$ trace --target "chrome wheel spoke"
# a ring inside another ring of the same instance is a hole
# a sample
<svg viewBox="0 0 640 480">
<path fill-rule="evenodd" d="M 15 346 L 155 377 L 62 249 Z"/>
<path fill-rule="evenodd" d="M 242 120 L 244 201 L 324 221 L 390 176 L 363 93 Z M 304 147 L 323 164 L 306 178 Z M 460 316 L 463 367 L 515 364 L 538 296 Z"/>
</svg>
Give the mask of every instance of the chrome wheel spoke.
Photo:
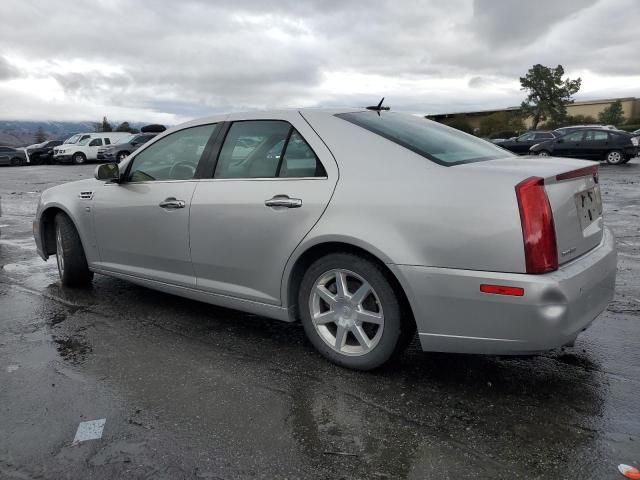
<svg viewBox="0 0 640 480">
<path fill-rule="evenodd" d="M 383 315 L 379 313 L 362 310 L 357 311 L 357 318 L 360 322 L 365 323 L 370 323 L 378 325 L 383 325 Z"/>
<path fill-rule="evenodd" d="M 344 297 L 348 295 L 348 289 L 346 276 L 345 272 L 339 271 L 336 274 L 335 278 L 337 293 L 337 297 Z"/>
<path fill-rule="evenodd" d="M 335 313 L 331 310 L 328 311 L 323 313 L 319 313 L 314 316 L 313 319 L 314 324 L 319 325 L 326 325 L 324 324 L 335 322 Z"/>
<path fill-rule="evenodd" d="M 339 350 L 340 350 L 345 346 L 347 334 L 348 334 L 348 330 L 344 327 L 339 324 L 338 323 L 337 327 L 334 346 Z"/>
<path fill-rule="evenodd" d="M 367 283 L 363 283 L 353 295 L 351 295 L 351 301 L 355 306 L 359 306 L 367 297 L 371 292 L 371 286 Z"/>
<path fill-rule="evenodd" d="M 359 324 L 352 329 L 352 333 L 360 345 L 364 348 L 369 349 L 370 347 L 370 340 L 363 328 Z"/>
<path fill-rule="evenodd" d="M 322 285 L 317 285 L 315 289 L 315 291 L 325 302 L 331 306 L 336 304 L 336 296 L 326 289 L 326 287 Z"/>
</svg>

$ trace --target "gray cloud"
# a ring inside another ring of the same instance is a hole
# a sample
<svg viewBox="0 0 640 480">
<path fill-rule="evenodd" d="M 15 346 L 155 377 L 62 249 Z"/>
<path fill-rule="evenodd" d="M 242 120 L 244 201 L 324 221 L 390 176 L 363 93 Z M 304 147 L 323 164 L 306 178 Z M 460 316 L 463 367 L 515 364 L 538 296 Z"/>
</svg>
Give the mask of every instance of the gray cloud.
<svg viewBox="0 0 640 480">
<path fill-rule="evenodd" d="M 640 13 L 636 0 L 542 0 L 527 2 L 488 0 L 411 1 L 301 0 L 266 1 L 144 0 L 135 3 L 124 0 L 105 2 L 51 0 L 45 8 L 34 0 L 4 0 L 4 27 L 0 32 L 0 62 L 0 96 L 4 80 L 27 74 L 27 69 L 14 67 L 6 58 L 32 62 L 30 77 L 53 80 L 65 94 L 59 105 L 73 104 L 77 116 L 111 108 L 137 112 L 146 119 L 165 112 L 183 118 L 217 111 L 300 105 L 370 104 L 374 95 L 386 95 L 394 107 L 414 111 L 460 110 L 470 106 L 484 108 L 521 103 L 517 80 L 533 63 L 563 64 L 567 71 L 587 71 L 606 77 L 640 75 L 637 53 L 637 29 Z M 6 112 L 25 110 L 7 99 L 2 103 Z"/>
</svg>

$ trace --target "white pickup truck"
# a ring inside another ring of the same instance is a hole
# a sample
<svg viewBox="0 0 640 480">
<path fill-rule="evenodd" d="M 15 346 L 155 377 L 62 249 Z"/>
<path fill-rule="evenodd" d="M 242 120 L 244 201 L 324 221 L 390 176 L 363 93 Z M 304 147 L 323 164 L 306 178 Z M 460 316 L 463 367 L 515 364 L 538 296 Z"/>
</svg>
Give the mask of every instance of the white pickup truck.
<svg viewBox="0 0 640 480">
<path fill-rule="evenodd" d="M 96 133 L 85 133 L 76 135 L 69 140 L 76 138 L 79 139 L 74 143 L 64 143 L 53 150 L 53 159 L 55 163 L 67 163 L 82 164 L 88 161 L 93 161 L 97 160 L 98 149 L 116 142 L 120 139 L 132 135 L 126 132 L 98 132 Z"/>
</svg>

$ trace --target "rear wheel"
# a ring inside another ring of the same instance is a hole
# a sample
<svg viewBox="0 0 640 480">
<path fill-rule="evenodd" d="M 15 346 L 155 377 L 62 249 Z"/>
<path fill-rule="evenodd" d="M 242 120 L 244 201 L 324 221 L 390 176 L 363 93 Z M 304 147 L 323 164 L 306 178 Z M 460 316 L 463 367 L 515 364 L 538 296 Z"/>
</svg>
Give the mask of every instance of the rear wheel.
<svg viewBox="0 0 640 480">
<path fill-rule="evenodd" d="M 75 153 L 72 158 L 72 162 L 77 165 L 84 164 L 86 161 L 86 157 L 83 153 L 77 152 L 79 153 Z"/>
<path fill-rule="evenodd" d="M 624 163 L 625 158 L 621 151 L 617 150 L 612 150 L 607 153 L 607 154 L 605 158 L 607 163 L 614 165 L 618 165 L 619 164 Z"/>
<path fill-rule="evenodd" d="M 11 166 L 20 166 L 24 165 L 24 161 L 23 159 L 18 157 L 13 157 L 10 162 Z"/>
<path fill-rule="evenodd" d="M 89 270 L 86 258 L 79 235 L 73 223 L 66 214 L 58 213 L 55 218 L 56 259 L 59 273 L 63 286 L 82 287 L 90 285 L 93 278 L 93 273 Z"/>
<path fill-rule="evenodd" d="M 538 156 L 544 157 L 548 157 L 552 155 L 551 154 L 548 150 L 542 150 L 538 152 Z"/>
<path fill-rule="evenodd" d="M 362 257 L 348 253 L 334 253 L 319 259 L 312 264 L 303 277 L 298 298 L 299 309 L 306 335 L 317 350 L 328 359 L 341 366 L 362 370 L 369 370 L 379 367 L 404 350 L 415 332 L 414 320 L 404 317 L 401 303 L 396 292 L 382 269 L 376 264 Z"/>
</svg>

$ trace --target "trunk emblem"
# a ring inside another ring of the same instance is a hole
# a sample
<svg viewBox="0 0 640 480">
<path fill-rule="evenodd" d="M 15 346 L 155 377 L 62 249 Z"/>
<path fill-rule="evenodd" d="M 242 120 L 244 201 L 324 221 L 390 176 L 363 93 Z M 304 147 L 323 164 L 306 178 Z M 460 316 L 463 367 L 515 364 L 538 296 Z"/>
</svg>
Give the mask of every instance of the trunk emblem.
<svg viewBox="0 0 640 480">
<path fill-rule="evenodd" d="M 577 248 L 573 247 L 569 249 L 561 252 L 561 256 L 566 256 L 576 251 L 576 249 Z"/>
</svg>

